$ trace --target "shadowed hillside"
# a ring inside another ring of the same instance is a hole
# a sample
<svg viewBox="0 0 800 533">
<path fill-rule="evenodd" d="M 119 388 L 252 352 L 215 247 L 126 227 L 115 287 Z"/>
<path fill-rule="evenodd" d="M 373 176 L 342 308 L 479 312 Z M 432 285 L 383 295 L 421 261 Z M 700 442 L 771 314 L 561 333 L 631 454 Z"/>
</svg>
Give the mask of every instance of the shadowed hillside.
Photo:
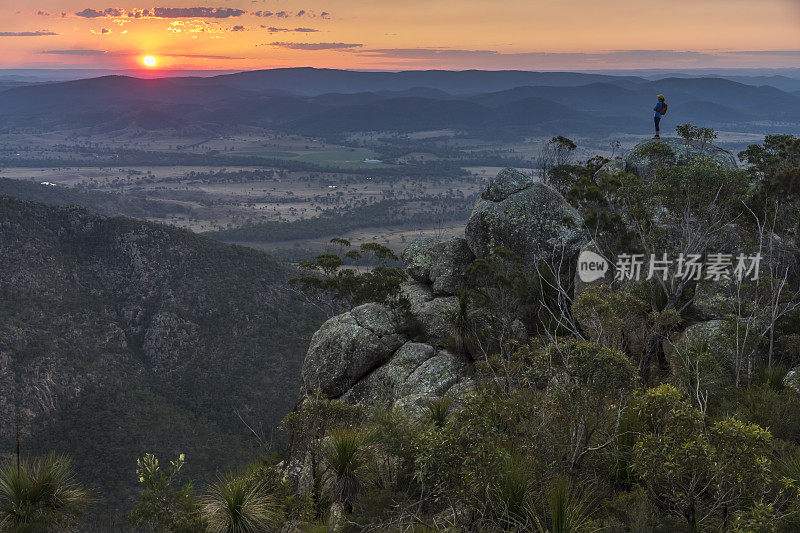
<svg viewBox="0 0 800 533">
<path fill-rule="evenodd" d="M 198 480 L 227 465 L 265 451 L 245 424 L 249 424 L 269 446 L 277 422 L 294 403 L 304 343 L 303 339 L 322 319 L 282 290 L 290 270 L 258 251 L 222 244 L 171 227 L 123 218 L 107 218 L 73 206 L 51 207 L 2 195 L 0 202 L 0 360 L 2 368 L 0 408 L 3 448 L 12 450 L 14 411 L 20 411 L 23 454 L 55 450 L 69 453 L 75 458 L 80 475 L 103 495 L 99 507 L 125 508 L 134 481 L 135 459 L 145 451 L 185 453 Z"/>
</svg>

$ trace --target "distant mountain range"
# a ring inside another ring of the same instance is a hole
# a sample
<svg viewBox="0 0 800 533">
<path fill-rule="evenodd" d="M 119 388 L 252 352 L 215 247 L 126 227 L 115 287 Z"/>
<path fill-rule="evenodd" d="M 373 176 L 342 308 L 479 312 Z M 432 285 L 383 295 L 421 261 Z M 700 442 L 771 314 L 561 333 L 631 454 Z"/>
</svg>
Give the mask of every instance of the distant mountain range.
<svg viewBox="0 0 800 533">
<path fill-rule="evenodd" d="M 317 137 L 359 131 L 386 131 L 407 132 L 448 128 L 483 138 L 515 138 L 539 134 L 595 134 L 639 131 L 648 127 L 656 93 L 664 93 L 670 106 L 667 120 L 673 124 L 689 121 L 718 128 L 762 132 L 792 130 L 800 120 L 800 81 L 785 76 L 739 77 L 670 77 L 654 80 L 642 77 L 564 72 L 489 71 L 438 71 L 364 72 L 326 69 L 298 68 L 243 72 L 209 77 L 183 77 L 152 79 L 114 76 L 12 87 L 0 92 L 0 118 L 9 130 L 32 128 L 44 129 L 92 127 L 104 132 L 131 127 L 152 130 L 201 125 L 210 131 L 244 125 L 281 129 Z"/>
</svg>

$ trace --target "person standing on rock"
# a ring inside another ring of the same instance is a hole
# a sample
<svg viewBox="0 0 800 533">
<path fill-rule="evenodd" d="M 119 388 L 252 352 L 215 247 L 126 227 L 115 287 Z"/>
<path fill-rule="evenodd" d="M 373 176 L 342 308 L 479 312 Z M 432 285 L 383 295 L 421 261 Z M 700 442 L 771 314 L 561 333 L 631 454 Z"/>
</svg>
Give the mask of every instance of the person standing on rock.
<svg viewBox="0 0 800 533">
<path fill-rule="evenodd" d="M 662 116 L 666 114 L 667 109 L 667 105 L 663 94 L 659 94 L 657 97 L 658 100 L 657 103 L 653 109 L 655 113 L 654 117 L 655 129 L 655 134 L 654 138 L 659 139 L 660 137 L 660 133 L 659 126 Z"/>
</svg>

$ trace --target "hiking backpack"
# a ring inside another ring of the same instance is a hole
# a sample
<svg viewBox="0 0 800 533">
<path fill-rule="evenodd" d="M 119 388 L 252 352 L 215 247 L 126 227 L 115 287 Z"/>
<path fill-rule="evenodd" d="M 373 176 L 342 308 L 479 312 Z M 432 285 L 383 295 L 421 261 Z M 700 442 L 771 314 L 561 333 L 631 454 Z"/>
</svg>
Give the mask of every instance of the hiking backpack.
<svg viewBox="0 0 800 533">
<path fill-rule="evenodd" d="M 664 115 L 666 114 L 667 110 L 667 106 L 666 102 L 660 102 L 661 106 L 658 110 L 659 114 L 663 116 Z"/>
</svg>

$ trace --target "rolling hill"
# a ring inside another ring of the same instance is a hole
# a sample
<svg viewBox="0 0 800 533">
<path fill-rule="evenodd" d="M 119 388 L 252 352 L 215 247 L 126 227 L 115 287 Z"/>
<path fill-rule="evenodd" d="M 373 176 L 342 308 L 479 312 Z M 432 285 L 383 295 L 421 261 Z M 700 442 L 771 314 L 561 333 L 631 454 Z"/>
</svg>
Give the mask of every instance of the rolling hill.
<svg viewBox="0 0 800 533">
<path fill-rule="evenodd" d="M 667 118 L 671 123 L 694 122 L 720 129 L 739 131 L 762 131 L 765 123 L 773 123 L 775 129 L 800 120 L 800 96 L 768 85 L 752 85 L 718 77 L 669 77 L 653 81 L 640 77 L 560 72 L 484 71 L 440 71 L 364 72 L 300 68 L 244 72 L 204 78 L 142 79 L 114 76 L 13 88 L 0 92 L 0 117 L 8 130 L 90 128 L 104 133 L 132 127 L 145 130 L 194 128 L 208 133 L 250 126 L 281 130 L 312 136 L 327 136 L 357 131 L 385 131 L 408 132 L 436 129 L 454 129 L 479 138 L 521 138 L 542 133 L 544 123 L 557 126 L 553 133 L 583 135 L 642 131 L 657 93 L 665 93 L 671 109 Z"/>
</svg>

